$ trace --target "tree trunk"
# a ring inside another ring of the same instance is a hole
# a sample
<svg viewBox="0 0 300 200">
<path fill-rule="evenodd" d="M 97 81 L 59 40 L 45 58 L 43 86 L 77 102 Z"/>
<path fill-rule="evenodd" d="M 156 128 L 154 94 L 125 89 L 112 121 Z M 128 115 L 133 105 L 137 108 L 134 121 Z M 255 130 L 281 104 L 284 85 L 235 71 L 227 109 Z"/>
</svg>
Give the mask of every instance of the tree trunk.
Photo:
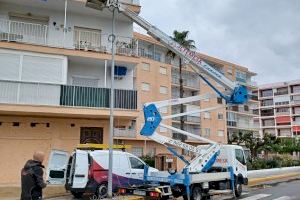
<svg viewBox="0 0 300 200">
<path fill-rule="evenodd" d="M 179 90 L 180 94 L 180 98 L 183 98 L 184 94 L 183 84 L 182 71 L 182 60 L 183 59 L 179 58 L 179 82 L 180 88 Z M 184 130 L 184 116 L 181 116 L 180 119 L 180 129 L 183 130 Z M 183 143 L 186 139 L 186 136 L 181 134 L 180 137 L 180 138 Z M 180 104 L 180 112 L 183 113 L 184 111 L 184 105 L 182 104 Z"/>
</svg>

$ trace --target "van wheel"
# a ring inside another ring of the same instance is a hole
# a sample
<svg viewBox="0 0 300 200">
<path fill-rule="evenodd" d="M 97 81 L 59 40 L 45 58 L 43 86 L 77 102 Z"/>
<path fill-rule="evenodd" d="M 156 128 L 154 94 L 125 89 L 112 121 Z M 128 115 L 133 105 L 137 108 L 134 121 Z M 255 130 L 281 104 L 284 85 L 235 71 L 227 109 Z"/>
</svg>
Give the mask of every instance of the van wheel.
<svg viewBox="0 0 300 200">
<path fill-rule="evenodd" d="M 74 197 L 74 198 L 78 199 L 82 197 L 83 196 L 83 192 L 79 192 L 71 191 L 71 192 Z"/>
<path fill-rule="evenodd" d="M 103 183 L 99 185 L 97 189 L 96 194 L 98 198 L 106 198 L 108 194 L 108 190 L 107 183 Z"/>
<path fill-rule="evenodd" d="M 236 197 L 240 197 L 242 194 L 242 184 L 240 183 L 235 183 L 235 188 L 234 186 L 235 191 L 235 195 Z"/>
</svg>

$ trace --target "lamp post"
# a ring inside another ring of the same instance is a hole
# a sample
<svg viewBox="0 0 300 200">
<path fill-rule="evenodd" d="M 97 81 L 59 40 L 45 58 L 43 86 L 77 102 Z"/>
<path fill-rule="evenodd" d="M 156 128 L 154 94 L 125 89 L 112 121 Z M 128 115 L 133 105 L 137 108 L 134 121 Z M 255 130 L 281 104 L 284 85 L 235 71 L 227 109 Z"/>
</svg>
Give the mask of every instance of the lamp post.
<svg viewBox="0 0 300 200">
<path fill-rule="evenodd" d="M 111 198 L 112 196 L 112 178 L 113 158 L 113 139 L 114 119 L 113 113 L 114 109 L 114 79 L 115 59 L 115 38 L 116 40 L 115 33 L 115 16 L 116 8 L 113 8 L 112 21 L 112 35 L 111 33 L 110 38 L 112 45 L 112 51 L 111 70 L 111 80 L 110 99 L 110 124 L 109 143 L 109 164 L 108 183 L 108 197 Z"/>
<path fill-rule="evenodd" d="M 113 142 L 114 122 L 114 118 L 113 114 L 114 110 L 114 79 L 115 59 L 115 52 L 116 54 L 115 45 L 115 38 L 116 40 L 115 31 L 115 17 L 117 9 L 117 6 L 118 0 L 115 0 L 111 2 L 113 6 L 112 6 L 108 9 L 112 9 L 112 32 L 108 39 L 111 42 L 112 46 L 112 50 L 111 55 L 112 53 L 111 66 L 111 79 L 110 100 L 110 118 L 109 145 L 109 160 L 108 181 L 108 187 L 107 194 L 109 198 L 112 198 L 112 179 L 113 159 Z M 86 7 L 88 7 L 99 10 L 103 10 L 103 8 L 108 7 L 108 2 L 111 3 L 107 0 L 87 0 L 86 5 Z"/>
</svg>

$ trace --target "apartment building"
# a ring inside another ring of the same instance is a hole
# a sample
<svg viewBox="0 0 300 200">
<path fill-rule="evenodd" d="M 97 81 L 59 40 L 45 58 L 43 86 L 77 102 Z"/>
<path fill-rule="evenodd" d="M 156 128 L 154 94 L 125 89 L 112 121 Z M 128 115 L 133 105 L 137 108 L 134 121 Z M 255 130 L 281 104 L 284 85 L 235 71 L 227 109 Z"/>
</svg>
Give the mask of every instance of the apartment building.
<svg viewBox="0 0 300 200">
<path fill-rule="evenodd" d="M 162 146 L 139 135 L 139 131 L 143 125 L 143 116 L 142 107 L 145 102 L 162 100 L 179 97 L 178 70 L 178 60 L 166 57 L 167 49 L 153 38 L 133 32 L 133 23 L 126 17 L 118 13 L 116 25 L 117 38 L 116 61 L 114 77 L 110 76 L 111 43 L 107 40 L 111 30 L 111 14 L 107 11 L 100 12 L 89 8 L 85 6 L 85 0 L 62 0 L 52 1 L 30 0 L 25 1 L 11 0 L 0 0 L 0 157 L 6 162 L 0 162 L 0 184 L 19 183 L 19 172 L 25 161 L 31 157 L 33 151 L 38 149 L 44 151 L 48 154 L 51 149 L 62 149 L 68 151 L 72 151 L 78 143 L 108 143 L 109 127 L 109 91 L 111 77 L 115 80 L 114 143 L 132 145 L 129 151 L 138 156 L 166 154 L 167 150 Z M 248 117 L 250 122 L 252 117 L 251 110 L 240 113 L 239 109 L 232 112 L 224 108 L 214 112 L 188 116 L 185 120 L 185 130 L 195 134 L 200 134 L 219 142 L 227 143 L 227 134 L 233 131 L 248 129 L 239 125 L 239 115 Z M 200 56 L 215 67 L 232 80 L 249 84 L 254 73 L 249 72 L 247 68 L 201 54 Z M 184 81 L 184 95 L 188 96 L 213 92 L 189 67 L 184 67 L 183 73 Z M 224 104 L 220 99 L 213 100 L 184 105 L 185 110 Z M 137 1 L 124 0 L 135 12 L 139 13 L 141 7 Z M 178 107 L 161 109 L 162 114 L 178 113 Z M 159 133 L 167 136 L 177 138 L 176 134 L 159 127 Z M 164 124 L 179 126 L 179 119 L 167 120 Z M 200 142 L 187 137 L 187 142 L 195 144 Z M 228 113 L 234 113 L 232 117 L 227 117 Z M 175 166 L 179 167 L 183 164 L 178 162 Z"/>
<path fill-rule="evenodd" d="M 260 101 L 259 108 L 255 111 L 260 115 L 254 119 L 260 126 L 260 135 L 262 136 L 267 133 L 275 135 L 277 137 L 298 137 L 300 134 L 300 80 L 293 81 L 283 82 L 267 84 L 259 86 L 255 93 Z"/>
</svg>

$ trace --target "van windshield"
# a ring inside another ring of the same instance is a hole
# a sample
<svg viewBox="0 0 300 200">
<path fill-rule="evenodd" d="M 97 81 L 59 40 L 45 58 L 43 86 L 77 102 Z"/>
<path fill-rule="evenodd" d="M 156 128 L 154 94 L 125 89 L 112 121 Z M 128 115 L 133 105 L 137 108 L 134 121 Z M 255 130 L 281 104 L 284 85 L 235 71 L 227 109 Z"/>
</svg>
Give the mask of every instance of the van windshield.
<svg viewBox="0 0 300 200">
<path fill-rule="evenodd" d="M 136 169 L 144 169 L 144 163 L 143 163 L 138 159 L 134 157 L 130 157 L 129 160 L 130 158 L 131 168 Z"/>
</svg>

